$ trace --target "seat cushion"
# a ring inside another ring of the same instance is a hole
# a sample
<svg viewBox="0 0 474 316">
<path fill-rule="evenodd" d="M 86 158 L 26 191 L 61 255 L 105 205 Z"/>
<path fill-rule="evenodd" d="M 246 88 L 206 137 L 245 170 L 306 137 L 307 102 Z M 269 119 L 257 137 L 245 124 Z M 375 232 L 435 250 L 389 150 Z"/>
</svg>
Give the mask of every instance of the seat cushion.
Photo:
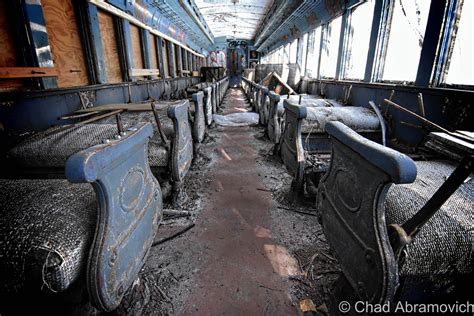
<svg viewBox="0 0 474 316">
<path fill-rule="evenodd" d="M 474 187 L 474 180 L 470 179 L 459 188 L 445 203 L 438 211 L 421 229 L 418 234 L 406 248 L 406 258 L 404 263 L 400 268 L 401 275 L 410 276 L 420 276 L 455 274 L 468 274 L 474 272 L 474 214 L 473 209 Z M 412 184 L 392 185 L 388 192 L 385 204 L 387 224 L 402 224 L 414 215 L 430 198 L 457 166 L 441 161 L 420 161 L 416 162 L 418 173 L 416 180 Z"/>
<path fill-rule="evenodd" d="M 305 120 L 303 120 L 302 133 L 324 133 L 326 123 L 333 121 L 338 121 L 344 123 L 344 124 L 357 132 L 371 132 L 380 130 L 380 123 L 378 117 L 372 110 L 363 107 L 349 106 L 343 106 L 339 107 L 307 107 L 307 116 Z"/>
<path fill-rule="evenodd" d="M 98 206 L 91 184 L 72 184 L 65 180 L 0 180 L 0 188 L 2 192 L 0 196 L 0 241 L 0 270 L 1 276 L 0 291 L 4 293 L 16 293 L 28 290 L 39 290 L 47 288 L 57 292 L 66 290 L 86 269 L 88 252 L 94 236 L 97 219 Z"/>
<path fill-rule="evenodd" d="M 315 95 L 303 95 L 302 98 L 301 105 L 308 107 L 340 107 L 345 105 L 335 100 L 331 99 L 325 99 Z M 278 116 L 281 117 L 284 112 L 284 101 L 288 97 L 282 97 L 278 105 Z M 299 102 L 299 95 L 290 95 L 289 99 L 295 102 Z"/>
<path fill-rule="evenodd" d="M 82 150 L 101 143 L 107 139 L 113 139 L 118 133 L 117 125 L 111 123 L 115 121 L 115 116 L 101 123 L 95 124 L 88 124 L 78 127 L 64 130 L 60 127 L 54 127 L 35 134 L 29 137 L 13 148 L 7 154 L 7 158 L 18 166 L 41 168 L 45 167 L 58 168 L 64 167 L 66 160 L 72 155 Z M 152 112 L 129 112 L 122 115 L 122 121 L 125 129 L 135 126 L 139 122 L 151 122 L 155 127 L 154 135 L 148 144 L 149 160 L 150 166 L 157 166 L 159 167 L 168 165 L 168 151 L 164 146 L 158 134 Z M 172 138 L 173 132 L 172 122 L 170 128 L 169 124 L 164 125 L 164 130 L 166 135 Z"/>
</svg>

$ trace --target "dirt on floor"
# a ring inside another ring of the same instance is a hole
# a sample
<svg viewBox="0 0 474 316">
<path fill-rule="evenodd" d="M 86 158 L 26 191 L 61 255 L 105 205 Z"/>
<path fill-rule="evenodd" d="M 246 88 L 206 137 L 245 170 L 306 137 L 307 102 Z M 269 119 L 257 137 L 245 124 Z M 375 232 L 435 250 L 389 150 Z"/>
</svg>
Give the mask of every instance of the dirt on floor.
<svg viewBox="0 0 474 316">
<path fill-rule="evenodd" d="M 200 146 L 198 155 L 185 181 L 184 188 L 188 197 L 187 201 L 178 208 L 168 204 L 163 208 L 181 211 L 189 211 L 192 215 L 179 217 L 173 215 L 164 217 L 155 240 L 155 244 L 188 228 L 184 233 L 158 244 L 151 248 L 146 264 L 140 273 L 140 279 L 128 293 L 122 304 L 113 314 L 120 315 L 151 315 L 188 314 L 192 312 L 203 314 L 203 310 L 199 311 L 200 306 L 188 306 L 195 303 L 196 294 L 206 290 L 201 281 L 203 273 L 212 258 L 212 245 L 201 241 L 202 234 L 201 229 L 205 229 L 214 224 L 202 216 L 217 190 L 213 184 L 212 171 L 218 162 L 221 154 L 219 145 L 223 141 L 224 127 L 215 127 L 208 130 L 207 138 Z M 298 272 L 285 278 L 285 290 L 297 315 L 300 300 L 307 298 L 311 298 L 321 315 L 327 314 L 334 283 L 340 273 L 337 261 L 331 252 L 323 234 L 314 205 L 314 201 L 297 198 L 290 190 L 292 178 L 286 170 L 279 158 L 273 154 L 273 144 L 264 136 L 263 127 L 240 127 L 253 138 L 251 146 L 256 150 L 256 169 L 262 185 L 256 189 L 267 193 L 271 198 L 269 205 L 269 220 L 267 224 L 273 240 L 286 248 L 297 264 Z M 272 308 L 277 302 L 268 301 L 262 302 L 262 314 L 279 314 L 277 310 Z M 263 283 L 258 287 L 267 287 L 269 291 L 281 289 L 270 288 Z M 227 258 L 214 258 L 223 261 Z M 215 239 L 222 238 L 216 234 Z M 235 314 L 240 313 L 237 307 Z M 235 233 L 229 230 L 227 234 Z"/>
</svg>

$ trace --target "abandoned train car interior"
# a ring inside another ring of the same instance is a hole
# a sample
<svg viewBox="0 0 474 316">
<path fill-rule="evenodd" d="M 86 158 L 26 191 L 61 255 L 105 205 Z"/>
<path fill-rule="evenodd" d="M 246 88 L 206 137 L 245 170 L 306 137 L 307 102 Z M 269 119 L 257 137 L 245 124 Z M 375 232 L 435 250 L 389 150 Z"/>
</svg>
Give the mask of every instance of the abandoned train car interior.
<svg viewBox="0 0 474 316">
<path fill-rule="evenodd" d="M 42 314 L 65 315 L 330 315 L 437 313 L 474 314 L 474 119 L 474 89 L 473 38 L 474 0 L 1 0 L 0 11 L 0 315 Z"/>
</svg>

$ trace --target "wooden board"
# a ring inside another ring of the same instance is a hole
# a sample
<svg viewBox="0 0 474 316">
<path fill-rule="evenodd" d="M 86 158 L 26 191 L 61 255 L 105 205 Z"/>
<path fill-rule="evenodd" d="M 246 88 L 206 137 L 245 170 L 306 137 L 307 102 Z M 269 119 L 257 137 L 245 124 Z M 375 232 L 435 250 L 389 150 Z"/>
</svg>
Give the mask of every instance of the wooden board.
<svg viewBox="0 0 474 316">
<path fill-rule="evenodd" d="M 89 81 L 82 45 L 75 15 L 74 8 L 72 4 L 72 0 L 42 0 L 43 11 L 49 42 L 52 52 L 54 67 L 65 70 L 60 73 L 58 77 L 58 87 L 67 87 L 87 85 Z"/>
<path fill-rule="evenodd" d="M 0 41 L 1 45 L 0 56 L 0 67 L 13 67 L 18 66 L 16 57 L 17 55 L 15 48 L 13 37 L 10 26 L 8 22 L 7 14 L 6 1 L 0 1 Z M 24 85 L 22 79 L 0 79 L 0 91 L 5 90 L 16 89 Z"/>
<path fill-rule="evenodd" d="M 261 82 L 261 84 L 265 86 L 270 90 L 276 91 L 274 92 L 281 95 L 291 94 L 295 94 L 295 91 L 288 85 L 282 80 L 280 76 L 274 72 L 270 72 Z"/>
<path fill-rule="evenodd" d="M 104 51 L 107 74 L 108 83 L 118 83 L 123 82 L 122 74 L 120 66 L 120 61 L 118 51 L 118 47 L 115 32 L 114 21 L 112 15 L 102 10 L 98 10 L 99 25 L 102 41 Z"/>
<path fill-rule="evenodd" d="M 22 78 L 47 77 L 57 77 L 61 75 L 60 71 L 56 68 L 36 67 L 0 67 L 0 79 Z"/>
<path fill-rule="evenodd" d="M 134 69 L 129 69 L 129 76 L 132 77 L 155 76 L 158 76 L 159 74 L 159 70 L 157 69 L 140 69 L 132 68 Z"/>
<path fill-rule="evenodd" d="M 151 56 L 151 68 L 155 69 L 159 69 L 158 54 L 155 37 L 154 35 L 150 33 L 149 35 L 150 37 L 149 42 L 150 40 Z"/>
<path fill-rule="evenodd" d="M 141 44 L 141 37 L 140 35 L 141 29 L 135 25 L 131 24 L 130 25 L 131 39 L 132 47 L 132 51 L 134 64 L 133 68 L 140 69 L 146 68 L 144 66 L 142 47 Z M 138 77 L 138 79 L 144 79 L 144 77 Z"/>
<path fill-rule="evenodd" d="M 145 103 L 126 103 L 108 104 L 79 110 L 73 113 L 80 113 L 95 112 L 95 111 L 99 112 L 115 110 L 138 111 L 151 111 L 151 102 L 147 102 Z M 181 103 L 183 101 L 159 101 L 157 104 L 157 109 L 161 109 L 177 103 Z"/>
</svg>

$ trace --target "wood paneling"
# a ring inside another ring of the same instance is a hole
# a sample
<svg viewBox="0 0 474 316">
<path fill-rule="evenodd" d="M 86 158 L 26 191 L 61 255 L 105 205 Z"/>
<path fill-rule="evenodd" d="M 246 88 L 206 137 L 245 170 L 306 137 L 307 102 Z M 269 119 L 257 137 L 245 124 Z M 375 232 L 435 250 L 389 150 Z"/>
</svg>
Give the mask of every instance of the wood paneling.
<svg viewBox="0 0 474 316">
<path fill-rule="evenodd" d="M 106 63 L 108 82 L 111 83 L 118 83 L 123 82 L 121 70 L 120 66 L 120 62 L 117 43 L 115 32 L 113 16 L 110 14 L 100 10 L 98 11 L 100 34 L 101 32 L 102 43 L 104 51 L 104 56 Z"/>
<path fill-rule="evenodd" d="M 16 56 L 16 52 L 14 43 L 10 28 L 8 23 L 6 7 L 6 1 L 0 1 L 0 63 L 0 67 L 13 67 L 18 66 Z M 18 79 L 0 79 L 0 90 L 12 89 L 20 87 L 23 85 L 23 81 Z"/>
<path fill-rule="evenodd" d="M 144 66 L 144 65 L 142 49 L 141 43 L 140 28 L 132 24 L 130 24 L 131 41 L 132 45 L 132 51 L 134 64 L 133 68 L 140 69 L 146 68 Z M 143 77 L 138 77 L 138 79 L 143 79 Z"/>
<path fill-rule="evenodd" d="M 87 85 L 89 82 L 85 60 L 72 1 L 73 0 L 43 0 L 42 2 L 44 15 L 48 37 L 52 52 L 54 66 L 60 69 L 61 73 L 58 77 L 58 87 L 66 87 Z"/>
<path fill-rule="evenodd" d="M 159 67 L 156 42 L 155 40 L 155 36 L 154 35 L 150 33 L 149 36 L 150 36 L 149 43 L 150 41 L 151 57 L 151 68 L 154 69 L 159 69 Z"/>
</svg>

